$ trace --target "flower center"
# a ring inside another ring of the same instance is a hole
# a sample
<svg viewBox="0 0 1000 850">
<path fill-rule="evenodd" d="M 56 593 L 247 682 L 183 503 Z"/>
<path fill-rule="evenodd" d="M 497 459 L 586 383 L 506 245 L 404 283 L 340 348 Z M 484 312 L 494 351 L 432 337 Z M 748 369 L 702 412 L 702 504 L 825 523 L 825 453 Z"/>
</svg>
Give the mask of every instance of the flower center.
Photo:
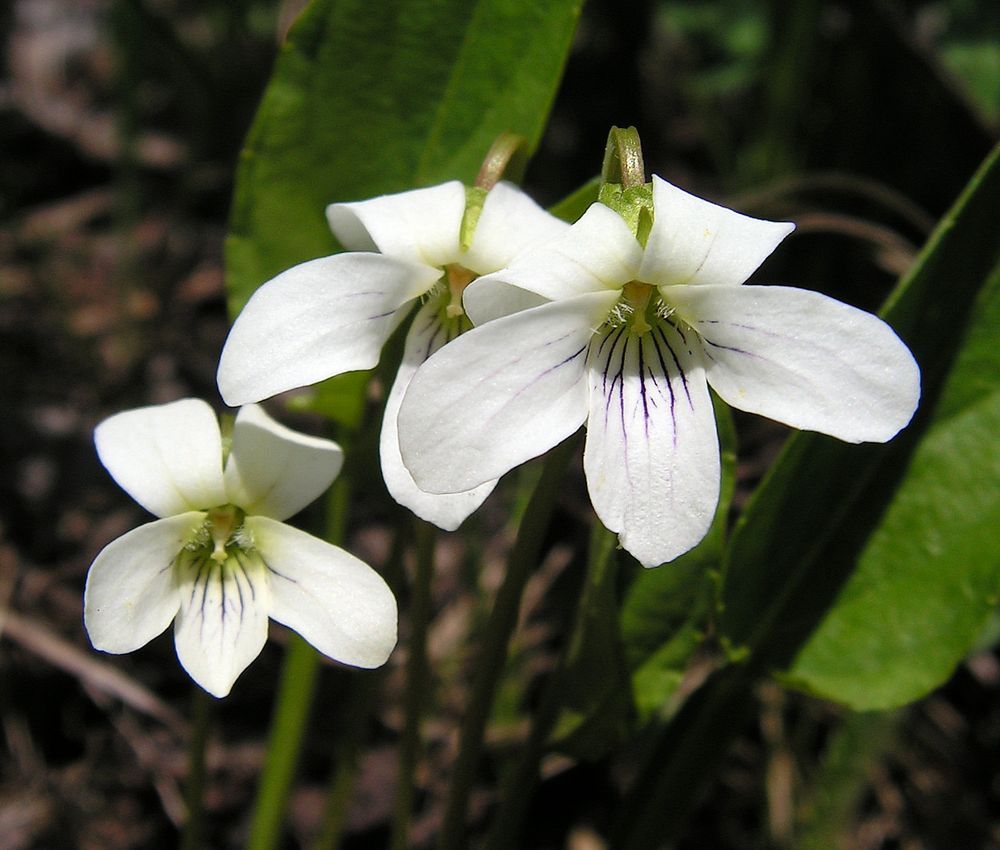
<svg viewBox="0 0 1000 850">
<path fill-rule="evenodd" d="M 449 264 L 444 268 L 448 289 L 449 300 L 444 312 L 449 319 L 464 316 L 464 309 L 462 305 L 462 298 L 465 288 L 479 275 L 458 264 Z"/>
<path fill-rule="evenodd" d="M 220 564 L 225 562 L 235 549 L 246 551 L 253 549 L 253 539 L 244 526 L 245 512 L 233 505 L 227 504 L 209 509 L 201 526 L 187 542 L 184 549 L 195 560 L 212 560 Z"/>
<path fill-rule="evenodd" d="M 641 337 L 665 320 L 676 327 L 679 323 L 679 318 L 674 315 L 675 309 L 664 300 L 654 285 L 633 280 L 623 285 L 621 297 L 611 310 L 607 320 L 607 325 L 613 328 L 625 325 L 633 336 Z"/>
<path fill-rule="evenodd" d="M 230 542 L 237 543 L 237 537 L 242 530 L 243 512 L 231 504 L 210 509 L 204 525 L 213 546 L 213 550 L 210 556 L 212 560 L 222 563 L 227 559 L 226 549 Z"/>
<path fill-rule="evenodd" d="M 245 570 L 247 562 L 260 560 L 255 553 L 252 536 L 244 526 L 245 512 L 233 505 L 224 505 L 209 509 L 201 526 L 187 542 L 175 561 L 181 577 L 202 575 L 207 566 L 209 573 L 220 568 L 225 575 L 242 564 Z"/>
<path fill-rule="evenodd" d="M 630 280 L 623 288 L 623 299 L 629 310 L 628 320 L 632 330 L 636 335 L 641 336 L 652 328 L 647 317 L 647 313 L 654 290 L 652 285 Z"/>
</svg>

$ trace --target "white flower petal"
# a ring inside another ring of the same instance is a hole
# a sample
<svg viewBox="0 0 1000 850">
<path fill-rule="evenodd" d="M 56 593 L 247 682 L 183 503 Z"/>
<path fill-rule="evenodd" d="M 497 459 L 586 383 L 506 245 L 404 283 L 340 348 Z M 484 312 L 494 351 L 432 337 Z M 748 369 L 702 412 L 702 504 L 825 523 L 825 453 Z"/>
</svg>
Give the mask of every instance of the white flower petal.
<svg viewBox="0 0 1000 850">
<path fill-rule="evenodd" d="M 667 323 L 660 323 L 639 338 L 622 326 L 606 332 L 593 344 L 588 362 L 590 401 L 584 462 L 589 493 L 597 514 L 606 527 L 619 533 L 621 545 L 647 567 L 670 561 L 692 548 L 703 538 L 711 524 L 717 504 L 720 482 L 720 461 L 713 409 L 703 370 L 687 339 Z"/>
<path fill-rule="evenodd" d="M 196 562 L 180 568 L 180 607 L 175 626 L 175 646 L 180 662 L 195 682 L 217 698 L 227 696 L 237 678 L 258 655 L 266 643 L 268 614 L 270 606 L 269 575 L 260 560 L 235 548 L 226 562 L 221 564 L 204 555 Z"/>
<path fill-rule="evenodd" d="M 404 261 L 438 267 L 457 261 L 460 253 L 459 236 L 466 203 L 465 187 L 458 181 L 451 181 L 437 186 L 387 195 L 352 203 L 335 203 L 328 206 L 326 212 L 329 224 L 336 237 L 348 249 L 357 251 L 378 250 L 383 254 Z"/>
<path fill-rule="evenodd" d="M 275 421 L 258 405 L 247 405 L 240 409 L 235 422 L 231 449 L 225 469 L 227 500 L 252 515 L 263 515 L 280 520 L 290 517 L 311 503 L 328 488 L 339 472 L 343 463 L 343 452 L 337 444 L 329 440 L 298 433 Z"/>
<path fill-rule="evenodd" d="M 639 279 L 656 285 L 695 284 L 737 285 L 744 282 L 794 228 L 793 224 L 751 218 L 687 193 L 654 175 L 653 182 L 654 221 L 645 249 Z"/>
<path fill-rule="evenodd" d="M 206 509 L 226 502 L 222 474 L 222 445 L 217 417 L 208 404 L 198 399 L 186 399 L 166 404 L 144 407 L 116 414 L 100 423 L 95 430 L 95 443 L 100 460 L 119 485 L 141 505 L 155 515 L 163 517 L 198 509 Z"/>
<path fill-rule="evenodd" d="M 848 442 L 887 441 L 909 422 L 920 396 L 919 369 L 908 349 L 889 326 L 875 316 L 813 291 L 773 286 L 713 287 L 673 287 L 664 291 L 668 300 L 702 337 L 708 381 L 726 402 L 739 409 L 757 413 L 797 428 L 819 431 Z"/>
<path fill-rule="evenodd" d="M 505 283 L 492 275 L 488 278 L 479 278 L 466 287 L 463 294 L 463 306 L 471 321 L 476 325 L 546 303 L 549 299 L 530 291 Z"/>
<path fill-rule="evenodd" d="M 292 527 L 263 517 L 251 517 L 247 522 L 259 551 L 271 571 L 271 617 L 294 630 L 318 650 L 332 659 L 357 667 L 374 668 L 385 662 L 396 643 L 397 613 L 395 598 L 383 579 L 368 565 L 341 549 Z"/>
<path fill-rule="evenodd" d="M 92 644 L 99 650 L 117 654 L 130 652 L 144 645 L 164 631 L 177 613 L 180 600 L 173 564 L 186 543 L 204 520 L 205 513 L 189 512 L 142 525 L 111 542 L 99 553 L 88 573 L 84 597 L 84 622 Z"/>
<path fill-rule="evenodd" d="M 469 491 L 442 495 L 429 494 L 419 489 L 401 459 L 398 440 L 397 416 L 404 394 L 417 368 L 431 355 L 452 339 L 457 334 L 457 322 L 451 322 L 447 327 L 440 318 L 440 304 L 433 299 L 423 306 L 415 317 L 407 336 L 404 354 L 391 391 L 386 403 L 380 439 L 380 454 L 383 477 L 390 493 L 395 500 L 421 518 L 449 531 L 454 530 L 473 512 L 478 508 L 495 487 L 497 480 L 491 480 Z"/>
<path fill-rule="evenodd" d="M 604 204 L 594 203 L 578 221 L 562 234 L 538 247 L 519 255 L 508 268 L 484 277 L 480 281 L 496 280 L 534 292 L 552 301 L 585 293 L 620 289 L 624 284 L 637 277 L 642 259 L 642 248 L 623 219 Z"/>
<path fill-rule="evenodd" d="M 348 253 L 308 261 L 283 272 L 256 291 L 234 323 L 221 355 L 218 376 L 220 392 L 230 406 L 255 402 L 292 388 L 306 386 L 339 373 L 370 368 L 377 364 L 383 344 L 405 315 L 404 306 L 430 288 L 442 274 L 436 268 L 398 261 L 378 254 Z"/>
<path fill-rule="evenodd" d="M 511 468 L 546 451 L 574 432 L 585 419 L 587 392 L 585 366 L 586 352 L 595 328 L 601 323 L 616 300 L 618 293 L 603 291 L 551 303 L 487 323 L 465 333 L 439 351 L 418 369 L 405 395 L 398 418 L 401 457 L 420 488 L 433 493 L 458 493 L 500 477 Z"/>
<path fill-rule="evenodd" d="M 506 182 L 499 182 L 488 192 L 467 252 L 461 261 L 462 265 L 480 275 L 496 271 L 508 265 L 521 253 L 534 246 L 542 244 L 566 232 L 570 225 L 547 212 L 518 187 Z"/>
</svg>

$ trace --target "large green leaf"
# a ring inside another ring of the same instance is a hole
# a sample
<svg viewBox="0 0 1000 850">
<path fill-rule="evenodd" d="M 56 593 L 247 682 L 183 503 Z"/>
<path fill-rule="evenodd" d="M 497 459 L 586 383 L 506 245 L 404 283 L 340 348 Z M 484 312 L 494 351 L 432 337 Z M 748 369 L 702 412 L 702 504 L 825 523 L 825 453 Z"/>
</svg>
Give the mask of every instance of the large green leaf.
<svg viewBox="0 0 1000 850">
<path fill-rule="evenodd" d="M 972 543 L 946 546 L 931 534 L 922 538 L 925 549 L 943 545 L 938 566 L 951 573 L 940 577 L 937 590 L 916 577 L 927 574 L 920 560 L 926 555 L 894 516 L 895 507 L 882 516 L 904 476 L 915 476 L 906 491 L 933 476 L 939 480 L 940 506 L 909 501 L 901 509 L 911 525 L 922 520 L 939 525 L 939 533 L 950 538 L 972 531 L 978 519 L 964 519 L 964 528 L 951 529 L 956 511 L 994 509 L 996 503 L 979 493 L 962 492 L 990 478 L 994 490 L 999 484 L 988 456 L 961 454 L 983 441 L 977 430 L 990 421 L 992 401 L 981 397 L 982 387 L 975 362 L 985 357 L 973 331 L 943 399 L 942 389 L 969 328 L 974 304 L 978 304 L 972 327 L 988 322 L 988 281 L 1000 260 L 996 223 L 1000 216 L 1000 147 L 991 155 L 938 229 L 883 313 L 908 344 L 922 367 L 923 400 L 915 421 L 889 445 L 852 446 L 815 434 L 796 434 L 755 496 L 736 529 L 729 553 L 730 566 L 725 591 L 724 630 L 734 642 L 747 644 L 763 661 L 774 666 L 789 664 L 850 577 L 873 532 L 888 525 L 892 535 L 897 569 L 916 570 L 910 587 L 886 586 L 894 592 L 941 593 L 943 604 L 932 608 L 953 624 L 955 615 L 981 625 L 990 593 L 979 565 L 969 567 L 965 559 L 976 552 L 997 558 L 996 546 L 987 538 L 978 551 Z M 905 647 L 918 633 L 908 629 L 909 638 L 899 639 L 896 665 L 882 670 L 882 675 L 899 679 L 898 693 L 887 681 L 878 704 L 895 704 L 940 681 L 970 642 L 966 636 L 954 641 L 945 655 L 928 661 L 928 670 L 916 677 L 908 671 L 938 650 L 923 642 Z M 867 613 L 884 625 L 886 641 L 900 624 L 890 612 L 900 602 L 887 597 Z M 885 543 L 872 542 L 871 567 L 884 572 Z M 939 401 L 945 417 L 957 430 L 948 438 L 936 427 L 943 417 L 934 413 Z M 976 474 L 955 472 L 943 475 L 948 462 L 981 467 Z M 851 656 L 871 650 L 871 639 L 851 649 Z M 944 622 L 923 631 L 927 637 L 948 628 Z M 964 415 L 984 418 L 970 426 Z M 926 441 L 913 456 L 919 440 L 926 432 Z M 949 591 L 955 584 L 965 588 L 957 594 Z M 855 659 L 859 676 L 865 660 Z"/>
<path fill-rule="evenodd" d="M 369 0 L 314 0 L 294 26 L 283 48 L 244 149 L 238 172 L 226 256 L 231 311 L 237 312 L 257 286 L 286 267 L 337 249 L 324 221 L 324 207 L 332 201 L 358 199 L 456 178 L 471 183 L 491 143 L 502 131 L 522 134 L 532 151 L 541 135 L 563 68 L 582 0 Z"/>
<path fill-rule="evenodd" d="M 793 664 L 788 680 L 809 690 L 862 709 L 893 707 L 918 698 L 942 682 L 970 649 L 992 614 L 1000 593 L 1000 348 L 1000 265 L 975 309 L 975 321 L 948 381 L 929 430 L 920 443 L 898 491 L 833 608 Z"/>
</svg>

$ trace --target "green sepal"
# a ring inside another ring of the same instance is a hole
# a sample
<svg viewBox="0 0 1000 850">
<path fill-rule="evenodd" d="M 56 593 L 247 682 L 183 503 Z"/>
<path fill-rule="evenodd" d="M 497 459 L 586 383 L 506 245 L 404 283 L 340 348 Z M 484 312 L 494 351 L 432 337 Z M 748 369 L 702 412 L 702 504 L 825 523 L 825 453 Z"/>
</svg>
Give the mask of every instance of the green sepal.
<svg viewBox="0 0 1000 850">
<path fill-rule="evenodd" d="M 598 195 L 598 200 L 620 215 L 624 220 L 641 245 L 645 247 L 652 225 L 654 216 L 652 190 L 652 184 L 648 183 L 641 186 L 624 188 L 621 184 L 606 183 L 601 186 Z"/>
</svg>

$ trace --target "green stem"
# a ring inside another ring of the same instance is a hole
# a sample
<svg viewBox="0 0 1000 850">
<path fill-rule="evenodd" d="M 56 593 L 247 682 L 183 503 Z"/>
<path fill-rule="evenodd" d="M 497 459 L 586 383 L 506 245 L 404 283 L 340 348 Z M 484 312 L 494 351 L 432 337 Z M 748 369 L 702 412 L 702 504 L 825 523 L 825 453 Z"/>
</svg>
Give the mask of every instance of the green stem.
<svg viewBox="0 0 1000 850">
<path fill-rule="evenodd" d="M 565 676 L 571 660 L 577 650 L 587 624 L 588 612 L 596 602 L 596 590 L 602 586 L 617 546 L 617 535 L 607 530 L 599 521 L 595 521 L 590 540 L 587 572 L 572 631 L 564 643 L 558 667 L 550 677 L 527 740 L 521 749 L 521 757 L 507 779 L 488 845 L 488 850 L 516 850 L 520 845 L 521 829 L 532 794 L 539 780 L 539 766 L 548 740 L 563 707 L 567 691 Z"/>
<path fill-rule="evenodd" d="M 204 843 L 204 790 L 206 774 L 206 762 L 205 755 L 212 714 L 212 701 L 208 694 L 196 684 L 193 690 L 191 706 L 192 724 L 188 752 L 188 773 L 185 791 L 185 800 L 187 816 L 180 843 L 180 850 L 202 850 Z"/>
<path fill-rule="evenodd" d="M 405 724 L 399 750 L 399 768 L 390 847 L 394 850 L 404 850 L 409 846 L 408 835 L 414 796 L 414 776 L 421 749 L 420 725 L 428 691 L 428 665 L 426 640 L 431 611 L 431 589 L 434 570 L 434 552 L 436 536 L 433 526 L 418 519 L 416 527 L 417 560 L 410 606 L 411 633 L 409 640 L 406 675 L 407 679 L 405 701 Z"/>
<path fill-rule="evenodd" d="M 527 141 L 523 136 L 509 132 L 499 135 L 491 146 L 476 177 L 475 186 L 488 191 L 502 178 L 518 182 L 523 176 L 528 158 Z"/>
<path fill-rule="evenodd" d="M 319 654 L 299 636 L 293 633 L 289 640 L 269 738 L 266 757 L 262 771 L 246 850 L 270 850 L 277 846 L 287 803 L 313 699 L 319 666 Z"/>
<path fill-rule="evenodd" d="M 460 745 L 449 788 L 443 822 L 438 842 L 438 850 L 461 850 L 465 843 L 466 815 L 469 795 L 474 782 L 486 727 L 496 689 L 503 671 L 509 641 L 517 621 L 523 589 L 540 556 L 545 532 L 559 494 L 559 483 L 568 459 L 576 444 L 576 440 L 568 439 L 549 453 L 545 460 L 542 473 L 521 520 L 517 538 L 509 556 L 506 575 L 497 595 L 487 623 L 476 666 L 476 673 L 460 734 Z"/>
<path fill-rule="evenodd" d="M 337 750 L 335 766 L 331 776 L 322 826 L 319 835 L 310 850 L 332 850 L 339 847 L 354 789 L 359 754 L 364 740 L 364 733 L 371 714 L 372 705 L 378 692 L 384 669 L 368 672 L 354 678 L 350 697 L 351 701 L 344 724 L 339 733 L 340 745 Z"/>
<path fill-rule="evenodd" d="M 353 795 L 357 769 L 356 752 L 345 752 L 337 763 L 330 780 L 322 825 L 319 837 L 310 850 L 333 850 L 339 846 L 345 825 L 348 808 Z"/>
<path fill-rule="evenodd" d="M 261 775 L 250 828 L 247 850 L 272 850 L 278 844 L 285 811 L 301 749 L 315 692 L 320 663 L 319 653 L 300 637 L 292 632 L 287 649 L 276 701 L 265 761 Z M 343 540 L 350 495 L 350 477 L 342 474 L 333 484 L 327 503 L 327 539 L 333 544 Z"/>
</svg>

